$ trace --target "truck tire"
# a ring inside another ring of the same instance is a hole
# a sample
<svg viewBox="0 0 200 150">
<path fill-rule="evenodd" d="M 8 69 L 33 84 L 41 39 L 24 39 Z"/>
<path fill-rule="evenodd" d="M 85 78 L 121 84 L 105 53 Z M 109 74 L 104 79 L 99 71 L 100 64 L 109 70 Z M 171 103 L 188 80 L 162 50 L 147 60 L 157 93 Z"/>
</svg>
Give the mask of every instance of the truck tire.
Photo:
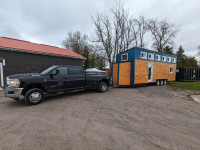
<svg viewBox="0 0 200 150">
<path fill-rule="evenodd" d="M 99 92 L 102 92 L 100 93 L 106 92 L 108 88 L 108 84 L 105 82 L 101 82 L 99 85 Z"/>
<path fill-rule="evenodd" d="M 24 100 L 27 105 L 35 105 L 41 103 L 44 99 L 45 96 L 43 91 L 37 88 L 33 88 L 35 89 L 31 89 L 27 91 L 25 95 Z"/>
</svg>

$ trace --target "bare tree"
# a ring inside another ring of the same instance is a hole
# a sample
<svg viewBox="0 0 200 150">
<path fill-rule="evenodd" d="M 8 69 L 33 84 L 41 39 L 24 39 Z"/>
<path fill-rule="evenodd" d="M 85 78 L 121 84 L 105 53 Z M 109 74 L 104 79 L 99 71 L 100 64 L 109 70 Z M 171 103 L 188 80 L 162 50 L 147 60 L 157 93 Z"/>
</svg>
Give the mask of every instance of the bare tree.
<svg viewBox="0 0 200 150">
<path fill-rule="evenodd" d="M 75 31 L 77 32 L 68 32 L 67 38 L 62 42 L 64 43 L 62 43 L 65 48 L 68 49 L 72 50 L 77 53 L 82 54 L 83 54 L 84 48 L 86 46 L 88 46 L 88 36 L 84 34 L 80 34 L 82 33 L 79 31 Z"/>
<path fill-rule="evenodd" d="M 144 37 L 148 30 L 148 24 L 146 19 L 142 16 L 141 16 L 137 19 L 133 19 L 132 22 L 133 22 L 132 27 L 132 33 L 134 37 L 135 45 L 137 47 L 139 47 L 144 48 L 146 44 L 145 45 Z"/>
<path fill-rule="evenodd" d="M 163 52 L 163 50 L 167 45 L 170 46 L 174 44 L 174 39 L 179 31 L 181 29 L 172 24 L 173 23 L 168 23 L 167 20 L 162 20 L 160 21 L 156 19 L 151 19 L 153 20 L 149 20 L 148 26 L 153 38 L 153 42 L 152 47 L 156 49 L 159 52 Z"/>
<path fill-rule="evenodd" d="M 94 17 L 92 17 L 92 20 L 95 26 L 96 39 L 95 42 L 99 43 L 101 46 L 103 51 L 105 52 L 108 63 L 109 61 L 110 68 L 117 54 L 126 50 L 130 47 L 131 43 L 133 43 L 134 39 L 134 37 L 131 30 L 132 24 L 132 22 L 129 16 L 129 12 L 125 10 L 123 4 L 119 3 L 117 3 L 116 7 L 115 7 L 111 9 L 112 19 L 107 16 L 109 15 L 102 14 L 98 14 Z"/>
</svg>

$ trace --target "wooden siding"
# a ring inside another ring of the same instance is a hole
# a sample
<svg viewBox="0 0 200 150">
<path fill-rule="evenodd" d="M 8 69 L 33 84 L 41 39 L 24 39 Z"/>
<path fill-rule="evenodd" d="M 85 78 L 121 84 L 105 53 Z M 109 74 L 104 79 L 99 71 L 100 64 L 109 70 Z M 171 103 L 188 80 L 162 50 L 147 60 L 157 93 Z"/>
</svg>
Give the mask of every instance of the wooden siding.
<svg viewBox="0 0 200 150">
<path fill-rule="evenodd" d="M 130 85 L 130 81 L 131 69 L 131 62 L 127 62 L 123 63 L 120 63 L 119 70 L 119 85 Z"/>
<path fill-rule="evenodd" d="M 118 63 L 114 63 L 113 66 L 113 84 L 116 85 L 117 85 L 118 75 Z"/>
<path fill-rule="evenodd" d="M 165 63 L 159 62 L 150 61 L 140 60 L 135 60 L 135 77 L 134 84 L 147 83 L 148 83 L 148 63 L 152 63 L 153 65 L 153 82 L 156 82 L 157 79 L 167 79 L 169 81 L 173 81 L 175 80 L 176 72 L 176 64 Z M 173 73 L 169 73 L 170 66 L 174 67 L 173 68 Z"/>
</svg>

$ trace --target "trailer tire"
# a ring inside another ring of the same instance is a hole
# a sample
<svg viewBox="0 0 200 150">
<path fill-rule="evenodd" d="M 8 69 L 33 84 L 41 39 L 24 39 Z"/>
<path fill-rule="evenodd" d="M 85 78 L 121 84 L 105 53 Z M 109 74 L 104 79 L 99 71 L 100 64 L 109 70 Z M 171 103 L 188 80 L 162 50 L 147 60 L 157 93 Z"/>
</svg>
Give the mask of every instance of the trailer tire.
<svg viewBox="0 0 200 150">
<path fill-rule="evenodd" d="M 160 85 L 163 85 L 164 84 L 164 80 L 160 80 Z"/>
<path fill-rule="evenodd" d="M 160 80 L 156 80 L 156 85 L 159 86 L 160 84 Z"/>
<path fill-rule="evenodd" d="M 167 80 L 165 78 L 164 80 L 164 85 L 168 84 L 167 83 Z"/>
<path fill-rule="evenodd" d="M 36 88 L 32 89 L 31 89 L 27 91 L 25 95 L 24 100 L 27 105 L 36 105 L 40 103 L 44 100 L 45 96 L 44 92 L 40 89 Z"/>
</svg>

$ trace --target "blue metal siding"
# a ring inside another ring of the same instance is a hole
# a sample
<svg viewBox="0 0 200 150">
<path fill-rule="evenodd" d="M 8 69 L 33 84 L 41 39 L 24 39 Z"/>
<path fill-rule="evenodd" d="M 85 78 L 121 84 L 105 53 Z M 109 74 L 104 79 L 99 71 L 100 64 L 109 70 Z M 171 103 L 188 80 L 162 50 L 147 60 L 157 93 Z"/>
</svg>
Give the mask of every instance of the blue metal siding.
<svg viewBox="0 0 200 150">
<path fill-rule="evenodd" d="M 136 48 L 135 47 L 136 54 L 135 55 L 135 59 L 141 60 L 145 60 L 159 62 L 167 63 L 171 63 L 173 62 L 169 62 L 165 61 L 167 62 L 162 61 L 162 56 L 166 56 L 166 59 L 168 57 L 175 58 L 177 63 L 177 58 L 176 56 L 166 54 L 153 51 L 147 50 Z M 140 57 L 140 53 L 142 52 L 146 52 L 147 54 L 147 59 L 143 59 Z M 154 60 L 148 59 L 148 55 L 149 53 L 154 54 Z M 156 55 L 160 55 L 161 57 L 161 61 L 157 61 L 156 59 Z M 174 62 L 173 64 L 175 64 Z"/>
<path fill-rule="evenodd" d="M 153 61 L 158 62 L 168 63 L 172 63 L 173 62 L 169 62 L 165 61 L 167 62 L 162 61 L 162 56 L 164 56 L 174 58 L 176 59 L 176 64 L 177 62 L 177 57 L 175 56 L 166 54 L 153 51 L 149 50 L 142 49 L 138 48 L 133 48 L 131 49 L 130 49 L 117 55 L 116 57 L 116 61 L 117 63 L 134 61 L 134 59 L 143 60 Z M 126 61 L 122 61 L 121 59 L 121 55 L 124 54 L 125 54 L 128 53 L 128 60 Z M 140 53 L 142 52 L 146 52 L 147 54 L 147 59 L 141 59 L 140 57 Z M 154 59 L 154 60 L 153 60 L 148 59 L 148 55 L 149 53 L 154 54 Z M 155 60 L 156 58 L 156 55 L 160 55 L 161 57 L 161 61 L 159 61 Z"/>
</svg>

